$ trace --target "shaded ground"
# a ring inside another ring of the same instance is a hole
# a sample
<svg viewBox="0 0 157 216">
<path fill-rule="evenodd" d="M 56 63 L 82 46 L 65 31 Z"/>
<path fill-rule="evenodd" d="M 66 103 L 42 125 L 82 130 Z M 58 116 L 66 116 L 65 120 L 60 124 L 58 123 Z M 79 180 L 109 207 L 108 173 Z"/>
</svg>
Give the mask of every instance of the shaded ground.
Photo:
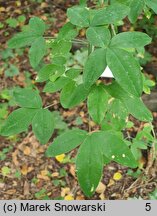
<svg viewBox="0 0 157 216">
<path fill-rule="evenodd" d="M 0 165 L 1 170 L 0 175 L 0 199 L 63 199 L 68 195 L 72 196 L 75 199 L 89 199 L 83 195 L 78 185 L 73 158 L 76 154 L 76 150 L 65 157 L 63 161 L 58 161 L 55 159 L 45 157 L 44 153 L 48 145 L 43 146 L 39 144 L 32 133 L 31 129 L 26 133 L 6 139 L 0 137 L 0 150 L 6 149 L 5 158 L 1 158 Z M 1 49 L 6 49 L 6 41 L 16 32 L 20 31 L 21 25 L 28 23 L 29 18 L 35 15 L 40 17 L 46 21 L 46 23 L 50 25 L 50 29 L 46 35 L 53 36 L 57 33 L 59 28 L 66 22 L 66 8 L 77 3 L 77 1 L 68 0 L 68 1 L 57 0 L 53 1 L 48 0 L 40 4 L 31 2 L 33 1 L 0 1 L 0 22 L 4 24 L 3 28 L 0 29 L 0 43 Z M 128 169 L 115 163 L 111 163 L 104 168 L 104 174 L 100 185 L 92 199 L 126 199 L 129 197 L 141 197 L 144 199 L 149 199 L 149 193 L 153 191 L 157 186 L 157 164 L 153 165 L 146 179 L 139 175 L 137 179 L 127 175 Z M 45 106 L 54 103 L 55 105 L 50 109 L 53 110 L 59 111 L 67 124 L 70 128 L 74 126 L 79 127 L 88 131 L 88 125 L 89 123 L 93 130 L 97 127 L 93 122 L 89 121 L 86 106 L 83 102 L 80 106 L 70 110 L 64 110 L 58 102 L 59 100 L 59 94 L 57 93 L 52 95 L 48 94 L 44 94 L 42 95 Z M 27 49 L 24 50 L 22 55 L 13 55 L 13 57 L 9 59 L 9 64 L 16 64 L 18 67 L 20 72 L 18 76 L 9 77 L 3 76 L 6 69 L 2 66 L 7 62 L 3 61 L 0 61 L 0 89 L 8 88 L 18 85 L 22 87 L 26 85 L 26 78 L 23 71 L 29 71 L 31 75 L 29 81 L 33 84 L 33 79 L 36 73 L 30 67 L 27 56 Z M 5 21 L 10 17 L 15 18 L 24 13 L 26 17 L 25 23 L 19 25 L 15 28 L 10 27 Z M 130 130 L 129 133 L 135 135 L 144 125 L 134 120 L 136 126 L 134 131 Z M 147 167 L 147 159 L 149 155 L 149 152 L 144 152 L 141 162 L 143 168 Z M 153 54 L 154 58 L 153 64 L 156 64 L 156 48 L 153 43 L 153 48 L 149 48 Z M 157 113 L 154 112 L 154 124 L 157 130 Z M 6 102 L 3 98 L 0 101 L 2 103 Z M 11 112 L 13 108 L 9 108 L 9 112 Z M 38 87 L 43 88 L 40 84 Z M 150 70 L 150 66 L 147 66 Z M 56 129 L 56 135 L 58 132 Z"/>
</svg>

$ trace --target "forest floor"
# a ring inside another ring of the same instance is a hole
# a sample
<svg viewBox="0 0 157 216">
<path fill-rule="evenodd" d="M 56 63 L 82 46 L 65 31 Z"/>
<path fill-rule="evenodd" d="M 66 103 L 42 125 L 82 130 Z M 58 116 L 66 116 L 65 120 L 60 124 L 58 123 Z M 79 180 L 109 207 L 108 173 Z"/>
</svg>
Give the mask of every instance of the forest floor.
<svg viewBox="0 0 157 216">
<path fill-rule="evenodd" d="M 83 195 L 79 186 L 75 170 L 74 157 L 76 154 L 76 149 L 62 158 L 47 158 L 44 153 L 49 144 L 44 145 L 40 145 L 33 134 L 30 129 L 27 133 L 23 133 L 19 135 L 6 138 L 0 136 L 0 199 L 19 199 L 23 200 L 38 199 L 64 199 L 68 200 L 72 199 L 79 200 L 90 199 Z M 13 1 L 0 1 L 0 91 L 0 104 L 7 104 L 7 109 L 4 113 L 5 117 L 13 110 L 12 105 L 12 101 L 10 100 L 12 89 L 16 86 L 24 87 L 30 85 L 36 85 L 33 81 L 36 73 L 30 66 L 27 55 L 28 51 L 27 49 L 15 53 L 7 49 L 7 41 L 16 33 L 20 31 L 23 25 L 28 23 L 29 19 L 33 16 L 37 16 L 45 20 L 50 29 L 47 33 L 48 36 L 55 36 L 60 28 L 66 21 L 66 9 L 72 5 L 77 4 L 77 1 L 69 0 L 65 1 L 61 0 L 53 0 L 41 1 L 41 3 L 36 3 L 37 1 L 26 0 L 24 1 Z M 147 176 L 139 175 L 137 177 L 128 174 L 128 167 L 124 167 L 113 162 L 104 167 L 103 177 L 94 195 L 91 199 L 103 200 L 135 199 L 149 199 L 151 194 L 157 187 L 157 164 L 154 164 Z M 59 92 L 52 95 L 46 94 L 41 95 L 44 102 L 44 106 L 54 103 L 55 105 L 49 109 L 56 112 L 56 118 L 59 126 L 50 141 L 52 141 L 55 136 L 68 128 L 77 127 L 88 130 L 88 125 L 94 129 L 97 127 L 88 117 L 86 103 L 82 103 L 81 105 L 69 110 L 63 109 L 59 103 Z M 152 65 L 154 71 L 156 66 L 157 48 L 154 44 L 148 48 L 153 56 L 153 65 L 147 64 L 148 73 Z M 141 170 L 147 166 L 147 162 L 149 150 L 143 152 L 141 159 Z M 145 125 L 134 119 L 135 131 L 131 129 L 128 132 L 133 135 Z M 157 112 L 153 112 L 155 132 L 157 128 Z M 44 87 L 40 84 L 37 85 L 41 90 Z M 154 79 L 154 75 L 149 76 Z M 129 28 L 126 24 L 126 30 Z M 0 119 L 2 114 L 0 112 Z"/>
</svg>

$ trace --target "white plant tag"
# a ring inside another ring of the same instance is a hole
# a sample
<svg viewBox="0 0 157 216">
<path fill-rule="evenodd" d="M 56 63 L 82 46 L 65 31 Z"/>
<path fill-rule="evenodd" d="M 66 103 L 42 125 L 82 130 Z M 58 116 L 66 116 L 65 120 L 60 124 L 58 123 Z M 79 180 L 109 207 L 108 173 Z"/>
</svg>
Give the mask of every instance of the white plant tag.
<svg viewBox="0 0 157 216">
<path fill-rule="evenodd" d="M 112 72 L 108 66 L 107 66 L 103 73 L 102 73 L 101 77 L 109 78 L 113 78 L 114 77 L 112 73 Z"/>
</svg>

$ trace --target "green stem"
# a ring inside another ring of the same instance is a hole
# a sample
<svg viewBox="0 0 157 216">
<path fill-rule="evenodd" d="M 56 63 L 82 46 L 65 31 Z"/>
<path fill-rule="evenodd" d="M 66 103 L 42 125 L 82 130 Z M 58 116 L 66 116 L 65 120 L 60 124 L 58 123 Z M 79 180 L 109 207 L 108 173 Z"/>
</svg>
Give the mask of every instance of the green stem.
<svg viewBox="0 0 157 216">
<path fill-rule="evenodd" d="M 111 29 L 114 37 L 116 34 L 115 28 L 113 24 L 111 24 Z"/>
</svg>

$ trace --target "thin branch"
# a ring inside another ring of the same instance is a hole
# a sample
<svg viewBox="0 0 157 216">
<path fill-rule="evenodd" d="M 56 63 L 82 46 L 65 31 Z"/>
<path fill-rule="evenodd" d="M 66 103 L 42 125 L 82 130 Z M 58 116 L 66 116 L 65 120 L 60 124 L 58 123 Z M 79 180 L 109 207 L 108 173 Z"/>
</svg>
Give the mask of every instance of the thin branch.
<svg viewBox="0 0 157 216">
<path fill-rule="evenodd" d="M 78 43 L 88 45 L 88 42 L 86 40 L 76 39 L 78 38 L 70 40 L 74 43 Z M 45 40 L 46 39 L 54 40 L 58 38 L 56 37 L 48 36 L 44 36 Z"/>
<path fill-rule="evenodd" d="M 47 109 L 56 105 L 60 103 L 58 102 L 51 104 L 43 108 L 46 109 Z"/>
</svg>

